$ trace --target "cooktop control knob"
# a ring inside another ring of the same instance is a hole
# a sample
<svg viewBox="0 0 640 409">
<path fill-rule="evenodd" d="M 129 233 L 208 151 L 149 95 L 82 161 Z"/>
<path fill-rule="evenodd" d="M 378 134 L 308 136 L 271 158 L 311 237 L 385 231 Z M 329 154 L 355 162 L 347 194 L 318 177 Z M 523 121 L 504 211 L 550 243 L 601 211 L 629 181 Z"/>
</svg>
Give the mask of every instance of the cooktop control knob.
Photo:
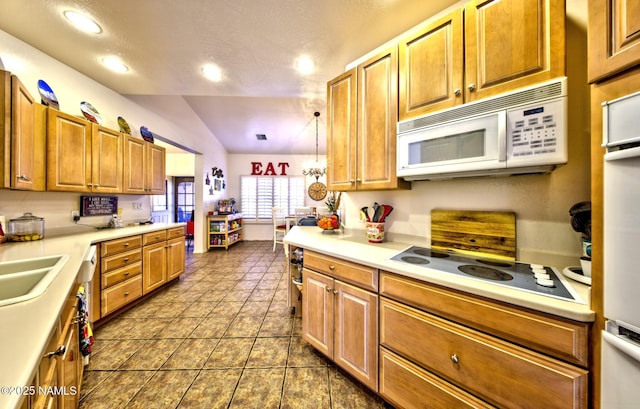
<svg viewBox="0 0 640 409">
<path fill-rule="evenodd" d="M 554 287 L 554 283 L 553 280 L 549 279 L 539 278 L 541 279 L 536 279 L 536 283 L 539 285 L 546 287 Z"/>
</svg>

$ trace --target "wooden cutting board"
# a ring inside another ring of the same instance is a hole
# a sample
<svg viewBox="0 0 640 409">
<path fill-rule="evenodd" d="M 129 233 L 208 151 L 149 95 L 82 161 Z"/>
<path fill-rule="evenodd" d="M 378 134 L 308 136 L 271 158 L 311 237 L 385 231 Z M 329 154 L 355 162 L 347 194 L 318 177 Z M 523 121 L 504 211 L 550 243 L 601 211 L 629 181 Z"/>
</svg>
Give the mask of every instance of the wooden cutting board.
<svg viewBox="0 0 640 409">
<path fill-rule="evenodd" d="M 515 213 L 498 211 L 479 211 L 434 209 L 431 213 L 431 247 L 435 249 L 452 250 L 474 256 L 487 257 L 497 257 L 512 260 L 516 259 L 516 234 Z"/>
</svg>

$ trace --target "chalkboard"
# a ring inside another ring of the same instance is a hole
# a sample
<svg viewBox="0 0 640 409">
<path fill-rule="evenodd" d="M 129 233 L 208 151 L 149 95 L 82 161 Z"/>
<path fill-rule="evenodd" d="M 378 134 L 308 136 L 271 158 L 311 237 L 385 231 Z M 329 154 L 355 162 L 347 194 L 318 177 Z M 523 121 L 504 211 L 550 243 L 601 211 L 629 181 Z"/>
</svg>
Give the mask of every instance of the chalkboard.
<svg viewBox="0 0 640 409">
<path fill-rule="evenodd" d="M 118 203 L 118 198 L 115 196 L 80 196 L 80 216 L 110 216 L 117 213 Z"/>
</svg>

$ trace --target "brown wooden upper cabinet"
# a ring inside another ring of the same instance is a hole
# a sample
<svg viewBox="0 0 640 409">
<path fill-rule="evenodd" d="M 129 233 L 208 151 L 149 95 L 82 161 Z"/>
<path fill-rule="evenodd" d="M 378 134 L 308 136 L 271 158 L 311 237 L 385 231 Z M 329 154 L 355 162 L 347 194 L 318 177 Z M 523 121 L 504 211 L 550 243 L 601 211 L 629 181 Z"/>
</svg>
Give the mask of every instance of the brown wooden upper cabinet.
<svg viewBox="0 0 640 409">
<path fill-rule="evenodd" d="M 589 64 L 589 81 L 594 82 L 602 80 L 612 75 L 637 65 L 640 60 L 640 0 L 591 0 L 589 4 L 589 28 L 588 32 Z"/>
<path fill-rule="evenodd" d="M 50 108 L 48 112 L 47 155 L 47 190 L 104 193 L 122 193 L 122 165 L 123 161 L 122 134 L 88 121 Z"/>
<path fill-rule="evenodd" d="M 355 68 L 330 81 L 327 86 L 327 110 L 328 114 L 327 135 L 327 185 L 329 189 L 342 191 L 410 188 L 410 183 L 396 178 L 396 148 L 397 100 L 397 47 L 393 46 L 362 63 Z"/>
<path fill-rule="evenodd" d="M 143 194 L 165 194 L 165 149 L 161 147 L 129 135 L 125 135 L 124 152 L 124 193 Z"/>
<path fill-rule="evenodd" d="M 18 78 L 5 71 L 0 71 L 0 122 L 0 187 L 23 190 L 45 190 L 45 165 L 46 155 L 44 123 L 45 111 L 44 107 L 37 103 Z"/>
<path fill-rule="evenodd" d="M 475 101 L 565 75 L 565 0 L 474 0 L 459 9 L 426 24 L 399 41 L 399 119 L 404 120 L 464 103 Z"/>
</svg>

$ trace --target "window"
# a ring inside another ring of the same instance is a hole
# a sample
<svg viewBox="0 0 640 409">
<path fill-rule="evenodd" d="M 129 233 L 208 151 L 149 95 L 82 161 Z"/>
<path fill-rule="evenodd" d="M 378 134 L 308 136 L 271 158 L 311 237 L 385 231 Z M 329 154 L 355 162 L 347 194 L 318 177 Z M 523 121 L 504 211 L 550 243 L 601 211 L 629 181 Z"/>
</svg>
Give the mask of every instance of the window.
<svg viewBox="0 0 640 409">
<path fill-rule="evenodd" d="M 304 206 L 305 192 L 305 180 L 304 176 L 281 177 L 247 176 L 241 176 L 241 207 L 244 220 L 271 220 L 272 214 L 272 207 L 277 206 L 288 208 L 290 214 L 294 213 L 296 207 Z"/>
<path fill-rule="evenodd" d="M 176 189 L 174 193 L 175 197 L 174 198 L 176 204 L 174 217 L 177 222 L 184 222 L 191 221 L 193 212 L 195 208 L 194 197 L 194 177 L 177 177 L 173 180 L 175 181 Z"/>
</svg>

